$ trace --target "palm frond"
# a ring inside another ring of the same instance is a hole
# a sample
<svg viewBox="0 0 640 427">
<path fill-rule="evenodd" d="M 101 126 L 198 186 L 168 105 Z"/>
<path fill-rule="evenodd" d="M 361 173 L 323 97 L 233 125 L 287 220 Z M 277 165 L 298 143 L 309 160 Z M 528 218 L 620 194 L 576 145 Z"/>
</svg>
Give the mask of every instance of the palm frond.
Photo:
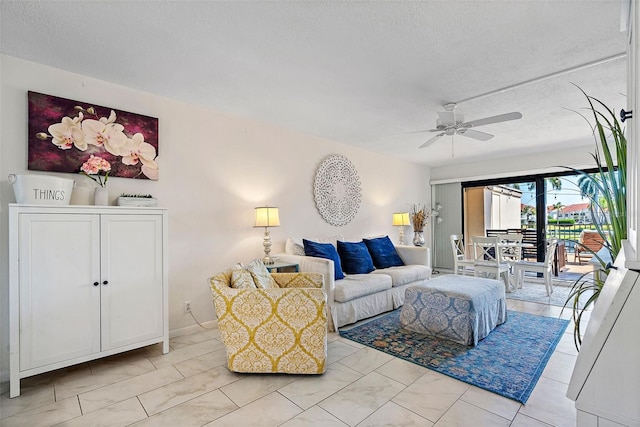
<svg viewBox="0 0 640 427">
<path fill-rule="evenodd" d="M 589 105 L 586 109 L 593 115 L 594 125 L 581 113 L 576 112 L 587 121 L 592 130 L 596 144 L 596 152 L 592 153 L 597 169 L 596 174 L 590 174 L 571 168 L 567 168 L 579 174 L 582 181 L 581 188 L 589 188 L 594 191 L 587 196 L 591 198 L 591 211 L 595 227 L 611 257 L 614 261 L 622 247 L 622 241 L 627 238 L 626 174 L 626 157 L 627 141 L 622 127 L 616 116 L 615 112 L 600 100 L 587 94 L 583 89 L 574 84 L 584 95 Z M 569 307 L 572 311 L 572 318 L 574 325 L 574 342 L 578 350 L 581 344 L 581 321 L 584 314 L 600 295 L 604 282 L 596 278 L 592 280 L 585 280 L 585 276 L 591 273 L 584 273 L 573 285 L 563 309 Z M 604 260 L 587 248 L 599 262 L 603 270 L 608 274 L 607 266 Z M 597 213 L 603 213 L 605 220 L 608 212 L 608 228 Z M 583 306 L 580 306 L 580 298 L 589 295 Z M 599 205 L 598 197 L 602 197 L 606 206 Z M 616 153 L 611 152 L 610 138 Z M 607 132 L 611 134 L 609 139 Z"/>
</svg>

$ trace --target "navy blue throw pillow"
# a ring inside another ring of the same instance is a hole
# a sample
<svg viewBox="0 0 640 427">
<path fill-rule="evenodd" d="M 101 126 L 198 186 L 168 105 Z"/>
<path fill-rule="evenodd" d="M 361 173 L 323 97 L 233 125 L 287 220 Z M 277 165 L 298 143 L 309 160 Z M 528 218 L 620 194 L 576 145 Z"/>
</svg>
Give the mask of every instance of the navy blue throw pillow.
<svg viewBox="0 0 640 427">
<path fill-rule="evenodd" d="M 337 241 L 337 251 L 340 257 L 343 271 L 348 274 L 367 274 L 374 270 L 373 262 L 366 245 L 362 241 L 357 243 L 349 242 Z"/>
<path fill-rule="evenodd" d="M 333 260 L 334 264 L 334 279 L 339 280 L 344 278 L 344 274 L 342 270 L 340 259 L 335 247 L 330 243 L 320 243 L 304 239 L 303 242 L 305 253 L 305 255 Z"/>
<path fill-rule="evenodd" d="M 381 269 L 396 266 L 403 266 L 404 263 L 398 254 L 393 244 L 387 235 L 384 237 L 369 239 L 363 239 L 363 240 L 367 247 L 376 268 Z"/>
</svg>

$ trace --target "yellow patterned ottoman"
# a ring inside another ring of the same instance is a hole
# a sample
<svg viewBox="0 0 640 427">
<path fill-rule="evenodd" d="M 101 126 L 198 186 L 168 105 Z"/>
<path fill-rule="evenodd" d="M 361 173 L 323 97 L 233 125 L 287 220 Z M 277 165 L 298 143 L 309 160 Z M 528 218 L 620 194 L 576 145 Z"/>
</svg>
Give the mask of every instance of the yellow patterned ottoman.
<svg viewBox="0 0 640 427">
<path fill-rule="evenodd" d="M 422 285 L 408 287 L 405 293 L 405 302 L 401 311 L 400 320 L 402 327 L 409 330 L 466 345 L 476 345 L 478 341 L 484 338 L 498 325 L 504 323 L 507 319 L 507 314 L 504 285 L 501 281 L 460 275 L 444 275 L 433 279 Z"/>
</svg>

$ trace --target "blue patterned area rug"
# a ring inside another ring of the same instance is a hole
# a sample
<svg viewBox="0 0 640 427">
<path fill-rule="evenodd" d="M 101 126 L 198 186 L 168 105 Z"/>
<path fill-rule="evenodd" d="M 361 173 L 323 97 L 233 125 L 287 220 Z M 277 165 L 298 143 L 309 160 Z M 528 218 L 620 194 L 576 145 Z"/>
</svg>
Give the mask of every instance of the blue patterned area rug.
<svg viewBox="0 0 640 427">
<path fill-rule="evenodd" d="M 512 292 L 506 294 L 506 298 L 510 299 L 526 301 L 552 305 L 560 307 L 564 307 L 571 290 L 572 282 L 566 282 L 561 285 L 554 281 L 553 291 L 550 296 L 547 296 L 544 283 L 525 282 L 524 286 Z M 584 293 L 579 300 L 579 307 L 583 308 L 591 293 Z M 571 314 L 572 300 L 567 306 L 566 311 Z"/>
<path fill-rule="evenodd" d="M 550 296 L 547 296 L 545 286 L 543 283 L 525 282 L 523 287 L 506 294 L 506 298 L 552 305 L 562 307 L 564 306 L 571 289 L 569 286 L 559 286 L 554 283 L 553 290 Z M 571 306 L 569 303 L 568 309 L 570 312 Z"/>
<path fill-rule="evenodd" d="M 539 316 L 508 310 L 508 321 L 497 327 L 474 347 L 469 347 L 449 341 L 431 337 L 401 328 L 399 320 L 400 308 L 388 314 L 361 325 L 339 332 L 343 337 L 495 393 L 525 404 L 528 399 L 569 322 L 561 319 Z"/>
</svg>

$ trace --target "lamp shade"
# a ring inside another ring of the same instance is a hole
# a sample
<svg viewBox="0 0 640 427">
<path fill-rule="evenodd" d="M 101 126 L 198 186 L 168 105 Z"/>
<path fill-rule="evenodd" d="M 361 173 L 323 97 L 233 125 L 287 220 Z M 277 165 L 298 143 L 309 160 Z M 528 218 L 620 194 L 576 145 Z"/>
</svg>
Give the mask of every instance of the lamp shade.
<svg viewBox="0 0 640 427">
<path fill-rule="evenodd" d="M 275 227 L 280 226 L 279 213 L 279 209 L 276 207 L 255 207 L 255 227 Z"/>
<path fill-rule="evenodd" d="M 410 221 L 409 214 L 408 212 L 405 212 L 401 213 L 393 213 L 393 217 L 392 224 L 394 226 L 405 226 L 410 225 Z"/>
</svg>

